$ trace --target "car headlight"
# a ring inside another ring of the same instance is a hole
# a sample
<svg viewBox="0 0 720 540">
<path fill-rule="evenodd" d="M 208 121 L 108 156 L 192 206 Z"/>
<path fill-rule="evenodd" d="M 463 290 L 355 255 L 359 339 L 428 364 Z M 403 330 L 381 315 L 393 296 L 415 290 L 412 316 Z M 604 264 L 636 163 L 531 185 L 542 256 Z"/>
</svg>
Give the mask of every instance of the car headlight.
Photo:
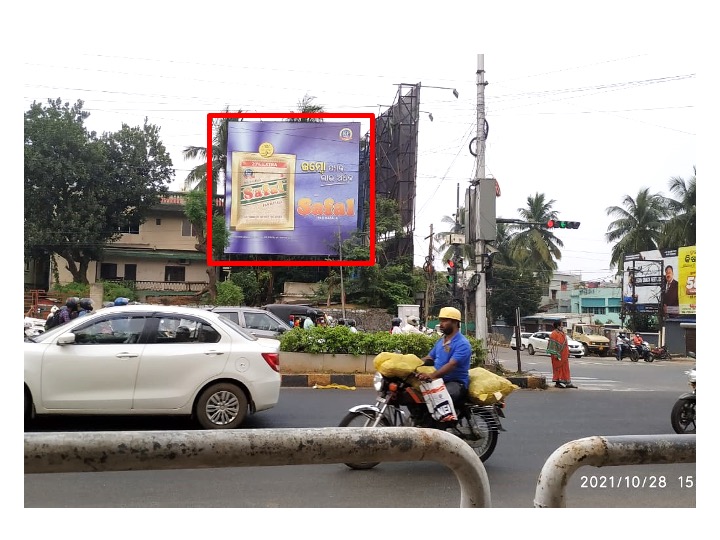
<svg viewBox="0 0 720 540">
<path fill-rule="evenodd" d="M 376 372 L 374 376 L 373 383 L 374 389 L 379 393 L 382 389 L 383 381 L 383 377 L 380 372 Z"/>
</svg>

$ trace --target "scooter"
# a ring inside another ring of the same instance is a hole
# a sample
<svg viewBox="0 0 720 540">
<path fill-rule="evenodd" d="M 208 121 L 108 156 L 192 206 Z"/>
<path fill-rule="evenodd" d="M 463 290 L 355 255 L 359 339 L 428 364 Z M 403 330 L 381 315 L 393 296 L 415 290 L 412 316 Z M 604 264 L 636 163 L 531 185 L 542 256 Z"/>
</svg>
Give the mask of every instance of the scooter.
<svg viewBox="0 0 720 540">
<path fill-rule="evenodd" d="M 679 396 L 671 411 L 671 424 L 675 432 L 679 434 L 696 434 L 696 368 L 684 372 L 688 379 L 688 383 L 692 390 Z M 689 356 L 695 359 L 695 353 L 690 351 Z"/>
<path fill-rule="evenodd" d="M 649 343 L 647 341 L 643 341 L 641 345 L 638 350 L 641 358 L 646 362 L 653 362 L 654 360 Z"/>
</svg>

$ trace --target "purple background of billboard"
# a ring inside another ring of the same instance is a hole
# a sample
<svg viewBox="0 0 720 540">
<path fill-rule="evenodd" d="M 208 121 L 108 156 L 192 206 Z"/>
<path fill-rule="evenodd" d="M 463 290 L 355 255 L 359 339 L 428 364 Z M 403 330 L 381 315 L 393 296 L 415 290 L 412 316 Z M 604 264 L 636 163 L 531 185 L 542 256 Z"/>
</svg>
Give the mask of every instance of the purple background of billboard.
<svg viewBox="0 0 720 540">
<path fill-rule="evenodd" d="M 268 142 L 273 145 L 275 154 L 296 154 L 294 198 L 294 230 L 283 231 L 263 230 L 230 232 L 230 242 L 224 253 L 247 254 L 325 255 L 337 255 L 337 236 L 339 231 L 343 240 L 348 239 L 358 228 L 359 154 L 360 122 L 256 122 L 252 121 L 232 122 L 228 122 L 228 141 L 225 189 L 225 212 L 226 224 L 230 223 L 232 192 L 232 152 L 257 152 L 261 143 Z M 335 216 L 329 219 L 313 215 L 302 216 L 297 213 L 297 201 L 302 198 L 310 198 L 314 202 L 322 202 L 328 197 L 343 203 L 348 199 L 355 199 L 355 210 L 353 216 Z M 321 162 L 343 165 L 345 173 L 353 176 L 352 181 L 346 184 L 322 185 L 319 172 L 302 172 L 301 165 L 305 162 Z M 339 140 L 339 132 L 345 127 L 352 129 L 353 139 L 347 142 Z"/>
</svg>

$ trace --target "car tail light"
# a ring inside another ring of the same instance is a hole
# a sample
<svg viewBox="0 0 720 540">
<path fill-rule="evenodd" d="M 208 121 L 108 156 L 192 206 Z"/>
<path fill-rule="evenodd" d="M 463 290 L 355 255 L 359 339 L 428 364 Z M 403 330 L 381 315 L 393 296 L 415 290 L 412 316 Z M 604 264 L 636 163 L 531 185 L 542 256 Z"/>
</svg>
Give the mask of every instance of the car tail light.
<svg viewBox="0 0 720 540">
<path fill-rule="evenodd" d="M 263 358 L 266 362 L 274 371 L 279 372 L 279 366 L 280 362 L 279 353 L 261 353 Z"/>
</svg>

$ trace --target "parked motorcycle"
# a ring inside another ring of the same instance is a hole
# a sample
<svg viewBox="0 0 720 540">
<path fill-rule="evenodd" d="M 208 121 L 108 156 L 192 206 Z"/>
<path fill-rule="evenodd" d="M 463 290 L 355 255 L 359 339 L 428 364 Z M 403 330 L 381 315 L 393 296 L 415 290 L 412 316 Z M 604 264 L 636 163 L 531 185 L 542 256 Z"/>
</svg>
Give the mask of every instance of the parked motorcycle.
<svg viewBox="0 0 720 540">
<path fill-rule="evenodd" d="M 666 344 L 661 347 L 651 347 L 650 352 L 654 360 L 655 359 L 662 359 L 660 360 L 670 359 L 671 357 L 670 353 L 669 353 Z"/>
<path fill-rule="evenodd" d="M 696 368 L 684 372 L 687 376 L 689 385 L 693 391 L 680 395 L 673 407 L 671 413 L 671 424 L 675 432 L 679 434 L 694 434 L 696 431 Z M 695 353 L 691 352 L 688 355 L 695 359 Z"/>
<path fill-rule="evenodd" d="M 638 347 L 638 351 L 641 358 L 646 362 L 653 362 L 654 360 L 649 343 L 647 341 L 643 341 L 641 345 Z"/>
<path fill-rule="evenodd" d="M 375 405 L 360 405 L 352 407 L 340 423 L 339 427 L 419 427 L 445 430 L 463 439 L 483 462 L 489 458 L 495 449 L 500 431 L 505 431 L 500 422 L 500 417 L 505 417 L 503 410 L 505 406 L 504 400 L 490 405 L 478 405 L 468 401 L 461 404 L 456 411 L 458 420 L 454 422 L 439 422 L 434 420 L 423 398 L 421 391 L 411 385 L 416 381 L 414 373 L 405 378 L 388 378 L 377 372 L 374 378 L 374 387 L 378 393 Z M 380 462 L 368 462 L 366 463 L 345 463 L 351 469 L 371 469 Z"/>
</svg>

